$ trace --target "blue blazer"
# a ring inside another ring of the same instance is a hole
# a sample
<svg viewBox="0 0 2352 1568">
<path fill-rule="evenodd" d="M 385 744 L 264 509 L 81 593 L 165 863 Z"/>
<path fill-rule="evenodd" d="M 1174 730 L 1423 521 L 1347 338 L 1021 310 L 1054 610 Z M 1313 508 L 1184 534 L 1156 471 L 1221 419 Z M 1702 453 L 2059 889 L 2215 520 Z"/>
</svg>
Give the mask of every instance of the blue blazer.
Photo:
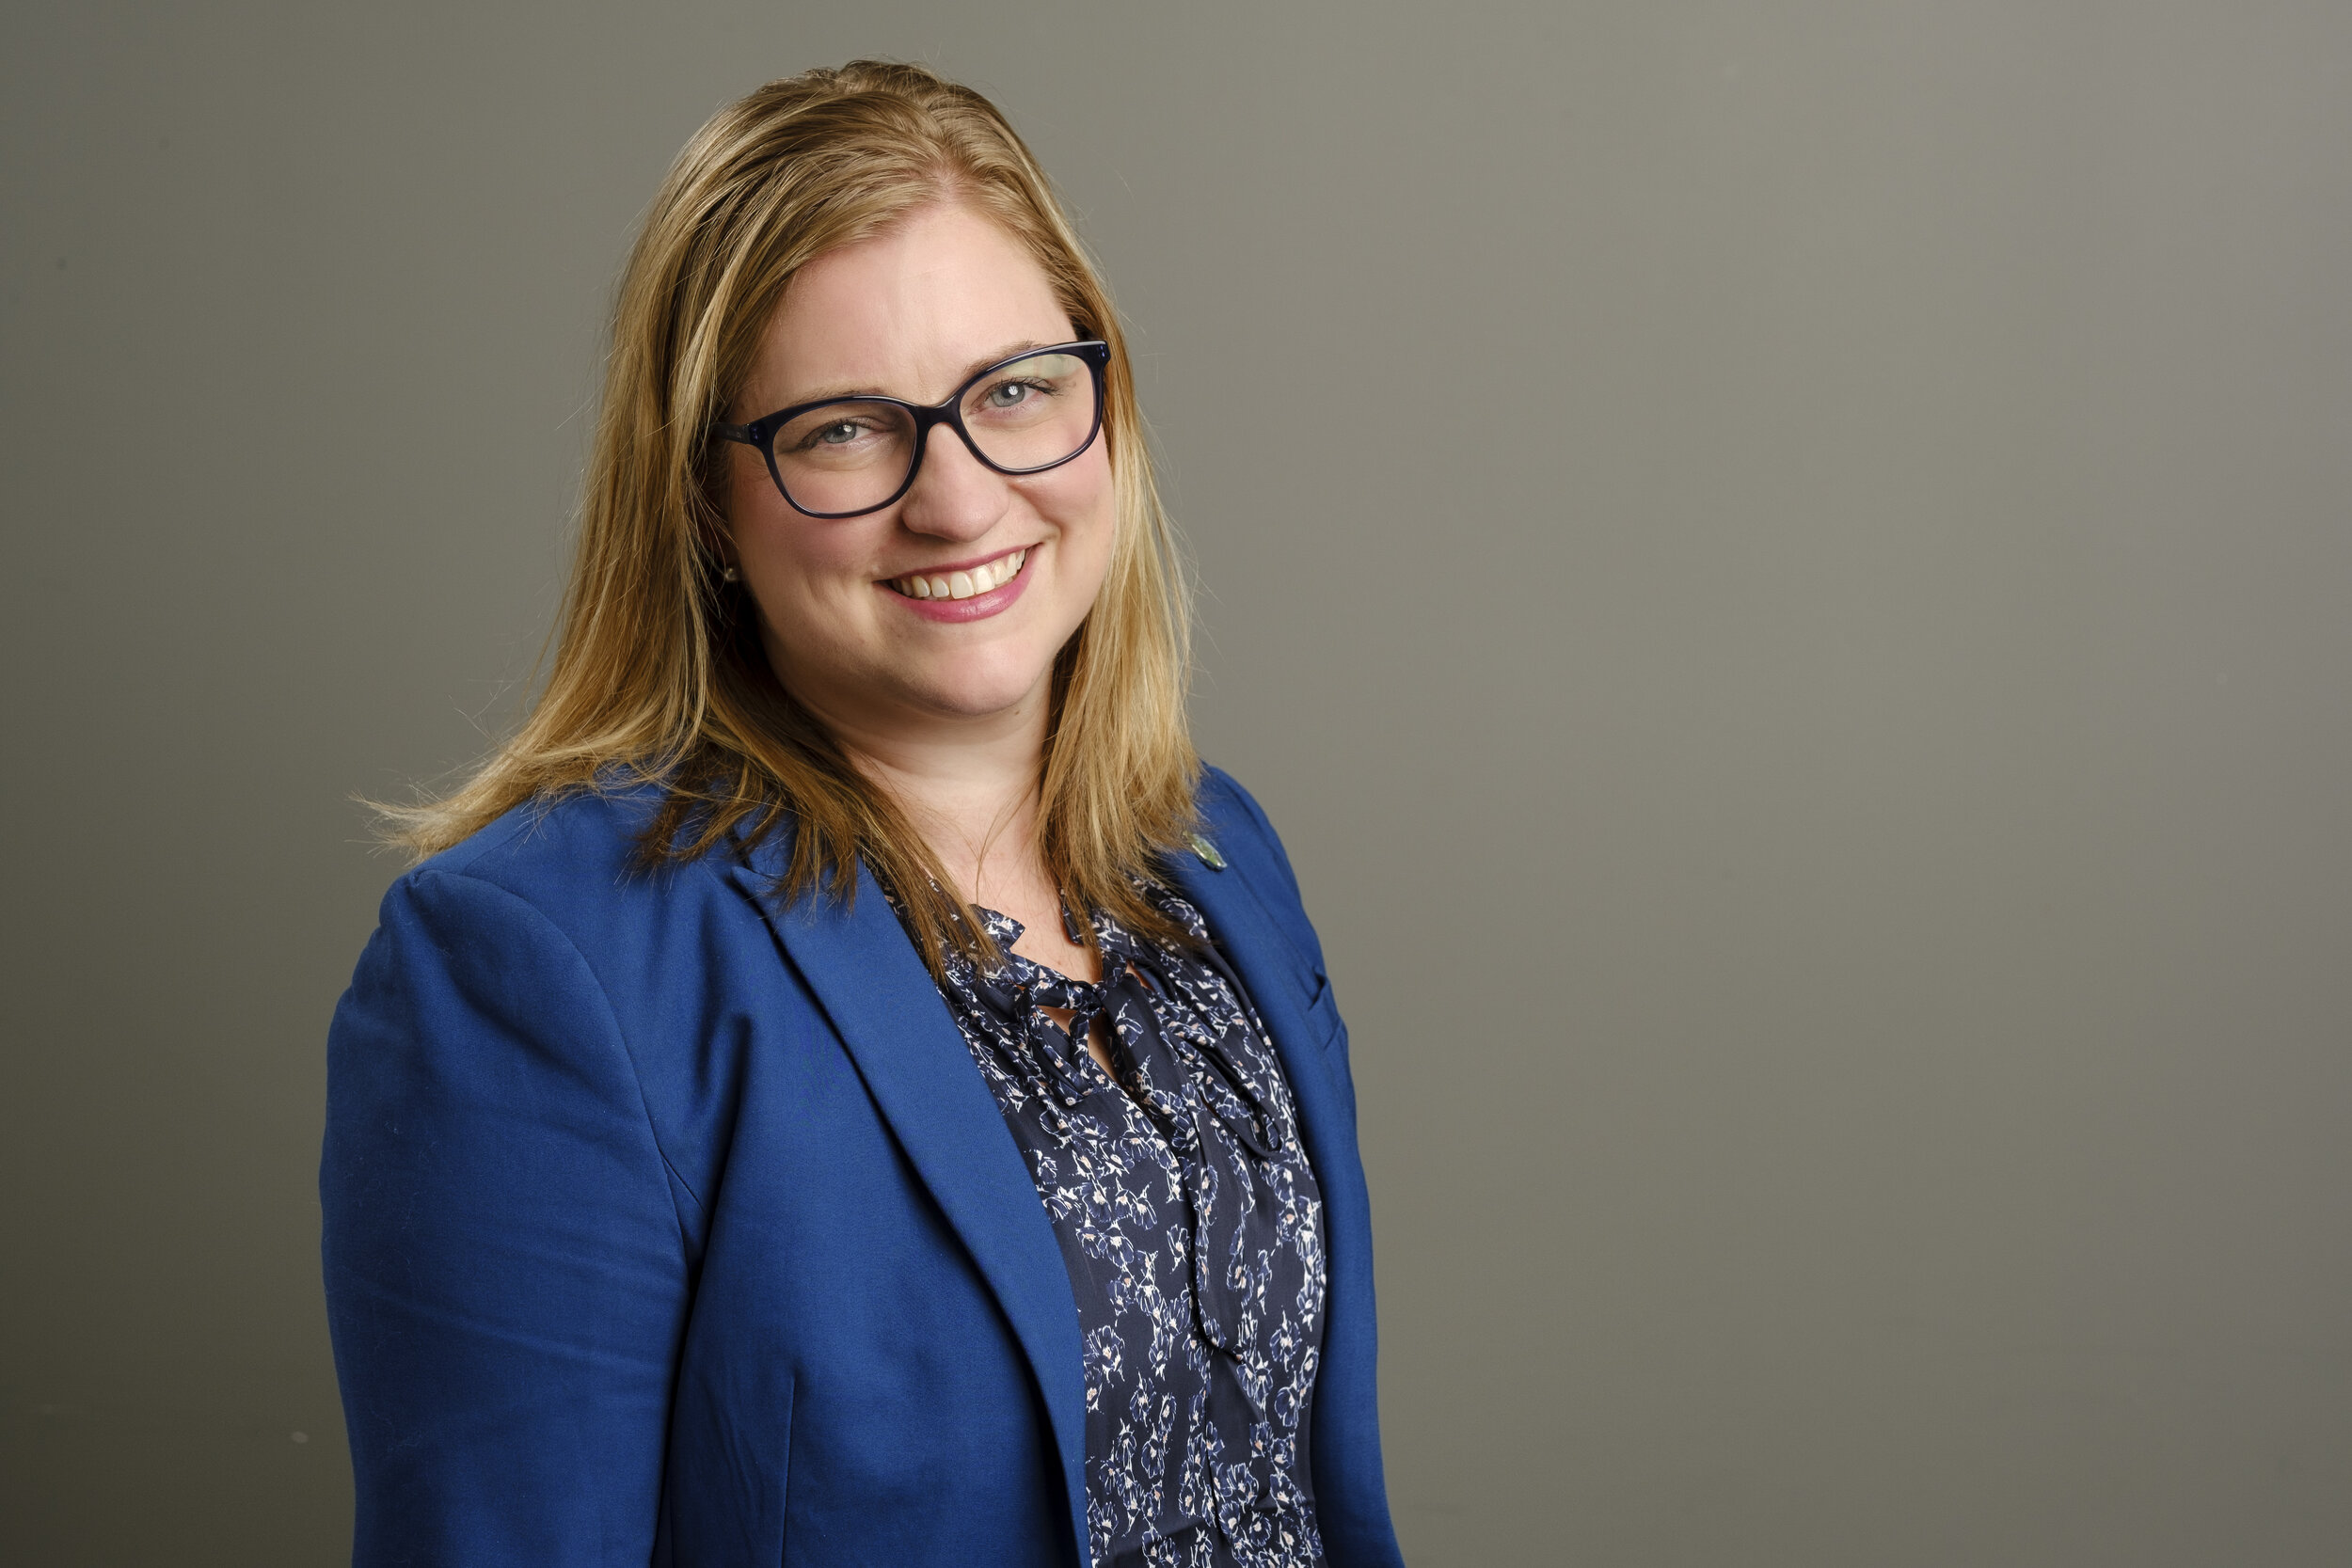
<svg viewBox="0 0 2352 1568">
<path fill-rule="evenodd" d="M 332 1022 L 323 1186 L 326 1289 L 358 1484 L 356 1565 L 591 1565 L 1068 1564 L 1086 1560 L 1081 1340 L 1065 1266 L 1023 1159 L 924 965 L 868 875 L 852 901 L 769 899 L 784 846 L 645 873 L 630 858 L 655 801 L 642 791 L 517 811 L 398 879 Z M 1330 1293 L 1308 1448 L 1320 1525 L 1333 1568 L 1401 1565 L 1385 1502 L 1376 1413 L 1373 1256 L 1344 1029 L 1287 858 L 1261 809 L 1230 777 L 1211 769 L 1201 792 L 1205 833 L 1226 866 L 1187 854 L 1170 868 L 1248 990 L 1280 1053 L 1325 1199 Z"/>
</svg>

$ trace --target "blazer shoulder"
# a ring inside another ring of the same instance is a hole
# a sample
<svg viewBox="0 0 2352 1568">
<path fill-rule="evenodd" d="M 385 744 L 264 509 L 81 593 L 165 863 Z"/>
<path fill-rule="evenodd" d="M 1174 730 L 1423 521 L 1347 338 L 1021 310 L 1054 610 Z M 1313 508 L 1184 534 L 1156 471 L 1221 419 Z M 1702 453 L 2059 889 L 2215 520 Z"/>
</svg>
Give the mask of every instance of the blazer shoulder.
<svg viewBox="0 0 2352 1568">
<path fill-rule="evenodd" d="M 1265 860 L 1296 896 L 1296 880 L 1281 841 L 1262 806 L 1248 791 L 1225 769 L 1205 764 L 1198 798 L 1204 834 L 1221 853 Z"/>
<path fill-rule="evenodd" d="M 388 890 L 354 989 L 417 976 L 461 958 L 539 986 L 543 1011 L 558 994 L 610 1018 L 647 1092 L 659 1102 L 680 1084 L 692 1085 L 705 1037 L 694 1024 L 741 1002 L 745 987 L 756 988 L 766 1007 L 786 1006 L 762 958 L 774 952 L 775 934 L 737 865 L 719 850 L 700 861 L 647 865 L 641 852 L 644 832 L 657 819 L 661 797 L 650 789 L 580 796 L 518 807 L 460 844 L 409 870 Z M 591 1006 L 583 984 L 601 994 Z"/>
<path fill-rule="evenodd" d="M 691 867 L 647 865 L 642 852 L 644 835 L 653 824 L 662 800 L 659 786 L 647 784 L 522 802 L 461 843 L 415 865 L 396 882 L 389 897 L 441 876 L 486 882 L 518 897 L 563 926 L 568 913 L 659 899 L 663 888 Z"/>
<path fill-rule="evenodd" d="M 1303 942 L 1320 967 L 1320 947 L 1306 911 L 1299 882 L 1278 832 L 1255 798 L 1225 769 L 1205 765 L 1198 799 L 1204 836 L 1251 885 L 1266 911 Z"/>
</svg>

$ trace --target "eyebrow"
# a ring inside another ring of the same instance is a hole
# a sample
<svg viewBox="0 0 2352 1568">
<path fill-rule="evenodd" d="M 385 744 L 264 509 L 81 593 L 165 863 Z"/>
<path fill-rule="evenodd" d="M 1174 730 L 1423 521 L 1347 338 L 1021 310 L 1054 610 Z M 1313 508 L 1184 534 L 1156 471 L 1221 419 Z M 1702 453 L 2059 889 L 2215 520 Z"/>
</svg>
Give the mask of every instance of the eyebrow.
<svg viewBox="0 0 2352 1568">
<path fill-rule="evenodd" d="M 1030 350 L 1049 346 L 1043 340 L 1023 339 L 1001 346 L 968 361 L 959 372 L 953 387 L 960 388 L 985 369 Z M 780 407 L 798 407 L 816 403 L 864 397 L 890 398 L 912 403 L 920 401 L 913 398 L 898 399 L 897 395 L 871 386 L 844 383 L 835 390 L 819 389 L 787 399 Z"/>
</svg>

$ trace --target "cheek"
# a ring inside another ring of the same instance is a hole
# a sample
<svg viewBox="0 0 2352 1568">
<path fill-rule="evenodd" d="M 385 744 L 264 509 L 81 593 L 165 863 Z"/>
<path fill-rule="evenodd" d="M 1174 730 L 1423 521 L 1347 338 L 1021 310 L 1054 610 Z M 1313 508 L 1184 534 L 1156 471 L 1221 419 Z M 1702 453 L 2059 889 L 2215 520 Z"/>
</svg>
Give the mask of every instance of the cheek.
<svg viewBox="0 0 2352 1568">
<path fill-rule="evenodd" d="M 730 498 L 729 531 L 744 572 L 762 598 L 806 596 L 862 562 L 860 531 L 837 522 L 821 522 L 798 514 L 777 494 L 762 469 L 755 486 L 739 479 Z"/>
<path fill-rule="evenodd" d="M 1107 556 L 1115 525 L 1115 496 L 1110 466 L 1100 439 L 1086 454 L 1041 478 L 1055 482 L 1035 499 L 1040 512 L 1062 531 L 1072 554 L 1078 557 Z"/>
</svg>

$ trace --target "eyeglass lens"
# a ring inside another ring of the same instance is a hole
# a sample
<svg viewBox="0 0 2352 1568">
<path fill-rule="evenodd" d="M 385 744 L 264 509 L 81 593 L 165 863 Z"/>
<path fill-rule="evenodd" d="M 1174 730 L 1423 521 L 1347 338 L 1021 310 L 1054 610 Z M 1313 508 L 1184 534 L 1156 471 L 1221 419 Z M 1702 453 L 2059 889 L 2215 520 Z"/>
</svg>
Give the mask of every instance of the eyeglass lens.
<svg viewBox="0 0 2352 1568">
<path fill-rule="evenodd" d="M 776 469 L 785 492 L 794 504 L 811 513 L 849 513 L 882 504 L 907 481 L 914 456 L 914 423 L 905 409 L 888 403 L 850 401 L 827 404 L 787 421 L 772 437 Z M 1002 469 L 1020 470 L 1043 467 L 1072 457 L 1086 445 L 1095 426 L 1096 386 L 1088 362 L 1073 355 L 1046 352 L 998 367 L 965 389 L 958 405 L 962 424 L 979 452 Z"/>
</svg>

